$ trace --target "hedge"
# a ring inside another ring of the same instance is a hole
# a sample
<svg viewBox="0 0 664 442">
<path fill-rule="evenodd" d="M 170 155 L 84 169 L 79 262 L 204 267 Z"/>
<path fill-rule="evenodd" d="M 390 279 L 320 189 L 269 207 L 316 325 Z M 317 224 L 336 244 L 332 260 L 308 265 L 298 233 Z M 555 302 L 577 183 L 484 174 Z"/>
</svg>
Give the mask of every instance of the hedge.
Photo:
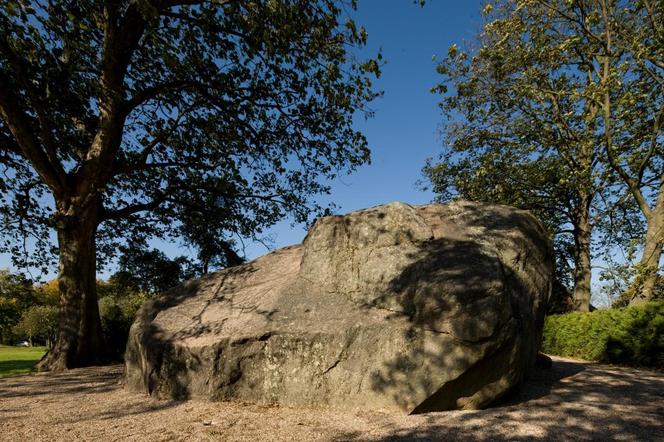
<svg viewBox="0 0 664 442">
<path fill-rule="evenodd" d="M 546 318 L 544 327 L 542 351 L 548 354 L 578 358 L 586 360 L 664 369 L 664 302 L 658 301 L 637 306 L 618 309 L 597 310 L 590 313 L 572 313 L 550 316 Z"/>
</svg>

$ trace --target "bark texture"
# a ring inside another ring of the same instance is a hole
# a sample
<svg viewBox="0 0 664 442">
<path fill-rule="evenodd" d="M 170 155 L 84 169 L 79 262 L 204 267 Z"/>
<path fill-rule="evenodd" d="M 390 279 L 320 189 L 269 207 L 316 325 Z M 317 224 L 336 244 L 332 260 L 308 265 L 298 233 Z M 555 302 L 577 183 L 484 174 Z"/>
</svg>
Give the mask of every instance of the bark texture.
<svg viewBox="0 0 664 442">
<path fill-rule="evenodd" d="M 96 255 L 95 238 L 99 203 L 94 197 L 83 203 L 71 202 L 58 204 L 57 226 L 59 249 L 59 271 L 58 278 L 60 294 L 60 321 L 58 334 L 52 348 L 37 366 L 40 371 L 58 370 L 99 364 L 103 362 L 103 350 L 101 328 L 96 291 Z"/>
<path fill-rule="evenodd" d="M 653 299 L 655 295 L 654 291 L 656 285 L 664 240 L 664 204 L 659 204 L 649 214 L 647 218 L 647 229 L 645 239 L 643 254 L 639 264 L 639 273 L 634 289 L 634 296 L 629 304 L 636 305 L 647 302 Z"/>
<path fill-rule="evenodd" d="M 590 221 L 590 197 L 582 194 L 581 203 L 575 212 L 574 238 L 575 244 L 575 260 L 573 297 L 574 307 L 575 311 L 588 312 L 590 309 L 591 287 L 592 268 L 591 265 L 591 243 L 592 225 Z"/>
</svg>

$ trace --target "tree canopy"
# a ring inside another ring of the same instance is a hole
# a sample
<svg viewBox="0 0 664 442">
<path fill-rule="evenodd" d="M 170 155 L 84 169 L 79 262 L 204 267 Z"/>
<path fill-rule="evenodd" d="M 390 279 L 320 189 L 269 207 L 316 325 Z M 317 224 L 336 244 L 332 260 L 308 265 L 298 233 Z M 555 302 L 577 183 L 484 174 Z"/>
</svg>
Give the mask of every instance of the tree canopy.
<svg viewBox="0 0 664 442">
<path fill-rule="evenodd" d="M 368 34 L 344 12 L 355 7 L 355 2 L 287 0 L 232 1 L 150 0 L 83 1 L 59 3 L 11 1 L 0 4 L 0 153 L 2 166 L 0 220 L 4 228 L 4 247 L 19 265 L 42 265 L 57 232 L 62 307 L 59 337 L 43 368 L 88 364 L 99 359 L 100 336 L 95 285 L 96 258 L 112 255 L 119 245 L 144 245 L 149 238 L 180 239 L 193 245 L 204 263 L 233 261 L 233 238 L 250 237 L 288 214 L 303 222 L 317 209 L 313 196 L 329 191 L 324 182 L 369 160 L 366 138 L 352 126 L 357 113 L 370 113 L 367 105 L 375 96 L 370 79 L 380 73 L 378 59 L 357 60 L 352 48 L 364 46 Z M 28 237 L 36 253 L 23 248 Z"/>
<path fill-rule="evenodd" d="M 99 252 L 111 251 L 105 245 L 129 236 L 133 241 L 152 236 L 186 238 L 206 247 L 210 238 L 218 241 L 234 234 L 251 236 L 289 212 L 304 221 L 311 213 L 310 195 L 327 191 L 320 176 L 330 178 L 369 159 L 366 139 L 351 127 L 353 116 L 374 97 L 367 73 L 379 73 L 376 61 L 361 63 L 347 53 L 347 47 L 364 44 L 367 34 L 350 20 L 340 23 L 341 6 L 332 1 L 198 2 L 162 1 L 72 2 L 65 7 L 47 2 L 6 2 L 0 11 L 0 80 L 3 84 L 1 133 L 2 163 L 9 175 L 2 180 L 4 238 L 10 240 L 28 235 L 37 240 L 35 260 L 49 247 L 51 238 L 49 231 L 62 209 L 48 203 L 50 194 L 57 204 L 80 192 L 99 193 Z M 6 247 L 16 261 L 25 257 L 25 251 Z"/>
<path fill-rule="evenodd" d="M 604 241 L 605 249 L 627 242 L 653 229 L 658 219 L 643 210 L 636 188 L 648 188 L 648 204 L 659 207 L 658 187 L 662 182 L 662 134 L 660 120 L 663 103 L 660 62 L 661 58 L 657 23 L 661 23 L 662 7 L 649 2 L 507 0 L 488 3 L 484 10 L 486 21 L 473 46 L 463 48 L 453 45 L 437 69 L 444 79 L 434 91 L 443 95 L 441 106 L 445 116 L 446 149 L 438 162 L 430 162 L 423 170 L 441 199 L 460 197 L 509 204 L 532 210 L 544 220 L 554 235 L 561 280 L 573 282 L 575 307 L 587 311 L 590 299 L 591 257 L 593 239 Z M 649 247 L 657 255 L 656 233 L 645 235 L 644 257 Z M 638 185 L 629 183 L 629 176 L 640 176 Z M 639 207 L 646 216 L 647 227 L 639 217 Z M 624 143 L 614 141 L 618 131 Z"/>
</svg>

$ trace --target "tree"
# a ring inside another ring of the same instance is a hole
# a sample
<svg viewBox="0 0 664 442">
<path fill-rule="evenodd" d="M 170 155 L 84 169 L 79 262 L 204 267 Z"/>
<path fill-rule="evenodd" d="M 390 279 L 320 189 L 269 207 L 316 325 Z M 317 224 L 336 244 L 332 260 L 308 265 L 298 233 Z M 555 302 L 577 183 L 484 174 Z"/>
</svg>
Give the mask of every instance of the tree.
<svg viewBox="0 0 664 442">
<path fill-rule="evenodd" d="M 589 72 L 596 86 L 592 98 L 601 110 L 601 140 L 608 163 L 627 188 L 645 219 L 647 227 L 637 276 L 632 287 L 632 305 L 654 299 L 664 238 L 664 4 L 660 1 L 642 0 L 635 2 L 600 0 L 587 5 L 579 4 L 572 9 L 573 16 L 554 8 L 559 17 L 572 20 L 576 17 L 587 17 L 586 21 L 575 24 L 579 34 L 592 49 L 583 60 L 593 69 Z"/>
<path fill-rule="evenodd" d="M 604 91 L 618 91 L 617 84 L 601 86 L 597 78 L 599 50 L 596 42 L 585 36 L 582 28 L 596 19 L 596 10 L 603 1 L 576 1 L 507 0 L 489 4 L 484 10 L 488 20 L 477 40 L 479 48 L 475 51 L 461 51 L 455 46 L 451 47 L 446 60 L 437 66 L 445 81 L 434 90 L 445 95 L 440 105 L 449 121 L 446 127 L 449 149 L 441 157 L 441 165 L 429 164 L 424 171 L 443 198 L 446 192 L 471 198 L 505 203 L 532 210 L 544 220 L 554 235 L 560 264 L 564 262 L 565 250 L 572 238 L 574 298 L 577 310 L 588 311 L 590 297 L 592 231 L 599 225 L 607 237 L 615 238 L 625 235 L 612 229 L 627 229 L 629 233 L 637 233 L 640 227 L 633 227 L 633 204 L 626 202 L 605 147 L 606 125 L 603 121 L 604 104 L 599 98 Z M 603 222 L 617 209 L 630 216 L 626 222 L 614 223 Z M 631 118 L 648 120 L 648 113 L 633 104 Z M 642 75 L 639 80 L 645 92 L 645 81 Z M 631 73 L 622 79 L 632 81 Z M 627 18 L 619 17 L 627 27 Z"/>
<path fill-rule="evenodd" d="M 109 283 L 123 289 L 132 289 L 151 294 L 163 292 L 175 286 L 184 280 L 196 275 L 196 273 L 190 270 L 191 263 L 185 257 L 181 256 L 171 260 L 162 252 L 156 249 L 147 250 L 139 249 L 137 250 L 124 250 L 118 261 L 118 271 L 110 277 Z"/>
<path fill-rule="evenodd" d="M 130 328 L 135 318 L 136 313 L 142 304 L 148 297 L 148 294 L 132 290 L 126 287 L 112 295 L 108 295 L 104 296 L 100 294 L 99 304 L 102 327 L 107 354 L 112 360 L 122 360 L 126 348 L 127 340 Z"/>
<path fill-rule="evenodd" d="M 444 94 L 441 106 L 450 123 L 446 125 L 450 151 L 442 155 L 443 164 L 424 169 L 439 192 L 446 189 L 467 198 L 510 204 L 533 211 L 545 221 L 555 239 L 559 268 L 563 268 L 568 256 L 573 257 L 573 296 L 577 310 L 588 311 L 590 302 L 592 208 L 601 180 L 592 122 L 597 110 L 586 105 L 585 89 L 587 80 L 574 69 L 574 50 L 559 50 L 570 36 L 569 31 L 552 20 L 544 7 L 529 3 L 529 7 L 517 8 L 518 2 L 505 1 L 493 8 L 489 6 L 484 10 L 488 18 L 483 30 L 478 37 L 479 49 L 472 55 L 451 46 L 447 59 L 438 65 L 438 72 L 443 75 L 443 82 L 435 91 Z M 447 95 L 448 85 L 453 85 L 453 93 Z"/>
<path fill-rule="evenodd" d="M 37 298 L 31 281 L 21 274 L 13 274 L 6 270 L 0 270 L 0 343 L 8 343 L 13 332 L 13 328 L 21 319 L 22 312 L 37 302 Z"/>
<path fill-rule="evenodd" d="M 57 307 L 44 305 L 33 305 L 24 311 L 19 322 L 14 327 L 14 332 L 19 335 L 24 335 L 28 340 L 31 347 L 34 343 L 34 339 L 39 339 L 45 342 L 47 346 L 50 346 L 56 334 L 58 325 L 58 311 Z"/>
<path fill-rule="evenodd" d="M 60 294 L 59 293 L 59 285 L 57 279 L 53 279 L 35 287 L 35 293 L 38 299 L 38 304 L 42 305 L 46 305 L 57 306 L 59 303 Z"/>
<path fill-rule="evenodd" d="M 3 201 L 0 212 L 7 238 L 20 240 L 4 244 L 19 264 L 36 264 L 50 246 L 50 228 L 57 233 L 61 303 L 59 335 L 39 369 L 60 369 L 97 363 L 103 360 L 95 281 L 96 261 L 113 254 L 119 245 L 144 244 L 149 237 L 195 242 L 200 236 L 187 236 L 199 222 L 221 238 L 250 237 L 288 214 L 303 222 L 317 206 L 312 197 L 329 190 L 321 178 L 330 179 L 369 160 L 367 140 L 353 128 L 353 118 L 376 96 L 371 87 L 371 76 L 380 74 L 377 60 L 359 61 L 348 51 L 365 43 L 366 32 L 349 19 L 342 23 L 344 11 L 356 5 L 327 0 L 262 0 L 247 2 L 228 0 L 88 0 L 64 3 L 11 1 L 0 4 L 0 152 L 5 173 L 0 185 Z M 20 246 L 27 237 L 38 252 L 29 259 Z"/>
</svg>

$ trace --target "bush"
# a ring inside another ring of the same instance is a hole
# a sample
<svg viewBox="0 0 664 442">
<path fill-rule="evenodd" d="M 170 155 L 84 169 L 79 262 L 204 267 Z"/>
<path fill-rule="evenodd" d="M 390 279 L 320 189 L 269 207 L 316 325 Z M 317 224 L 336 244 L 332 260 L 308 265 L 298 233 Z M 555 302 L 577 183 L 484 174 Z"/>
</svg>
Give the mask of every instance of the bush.
<svg viewBox="0 0 664 442">
<path fill-rule="evenodd" d="M 587 360 L 630 365 L 664 368 L 664 302 L 656 301 L 637 306 L 620 309 L 599 310 L 589 313 L 571 313 L 546 317 L 544 328 L 542 351 L 549 354 L 579 358 Z"/>
<path fill-rule="evenodd" d="M 105 346 L 109 357 L 116 360 L 121 360 L 124 354 L 129 331 L 138 309 L 148 297 L 143 293 L 130 293 L 122 297 L 106 296 L 99 300 L 99 307 Z"/>
</svg>

